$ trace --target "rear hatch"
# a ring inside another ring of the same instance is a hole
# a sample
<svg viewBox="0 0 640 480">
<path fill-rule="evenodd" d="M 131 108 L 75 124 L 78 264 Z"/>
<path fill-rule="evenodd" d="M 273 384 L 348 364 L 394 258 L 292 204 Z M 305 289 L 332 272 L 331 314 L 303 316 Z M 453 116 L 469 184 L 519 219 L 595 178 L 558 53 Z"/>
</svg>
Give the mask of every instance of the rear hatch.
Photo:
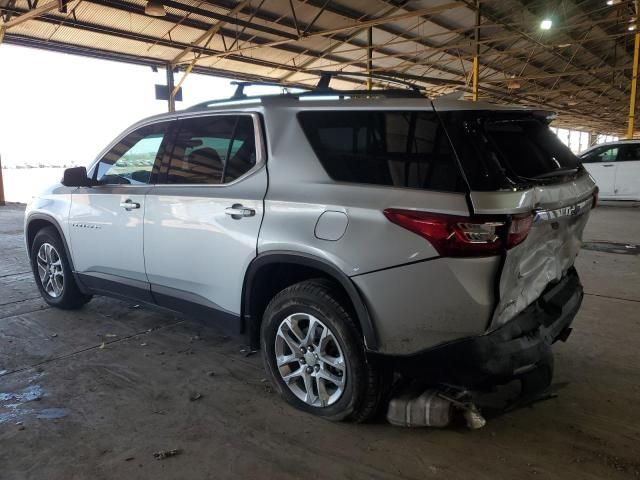
<svg viewBox="0 0 640 480">
<path fill-rule="evenodd" d="M 596 186 L 577 158 L 549 129 L 547 112 L 527 111 L 458 110 L 439 113 L 450 137 L 470 188 L 470 201 L 474 215 L 504 217 L 527 236 L 522 242 L 506 251 L 496 288 L 497 304 L 489 329 L 501 326 L 537 299 L 549 284 L 559 281 L 572 266 L 581 246 L 582 235 L 594 202 Z"/>
</svg>

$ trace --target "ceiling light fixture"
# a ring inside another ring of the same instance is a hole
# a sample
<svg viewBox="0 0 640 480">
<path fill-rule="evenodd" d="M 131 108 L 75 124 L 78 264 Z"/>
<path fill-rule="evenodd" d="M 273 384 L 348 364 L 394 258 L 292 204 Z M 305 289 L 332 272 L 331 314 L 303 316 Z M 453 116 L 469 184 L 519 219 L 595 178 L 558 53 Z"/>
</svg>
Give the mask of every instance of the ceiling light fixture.
<svg viewBox="0 0 640 480">
<path fill-rule="evenodd" d="M 553 24 L 552 20 L 547 18 L 545 19 L 543 19 L 540 24 L 540 29 L 545 30 L 550 30 Z"/>
<path fill-rule="evenodd" d="M 161 17 L 166 16 L 166 11 L 164 5 L 160 1 L 156 0 L 149 0 L 145 6 L 145 14 L 150 16 L 157 17 Z"/>
</svg>

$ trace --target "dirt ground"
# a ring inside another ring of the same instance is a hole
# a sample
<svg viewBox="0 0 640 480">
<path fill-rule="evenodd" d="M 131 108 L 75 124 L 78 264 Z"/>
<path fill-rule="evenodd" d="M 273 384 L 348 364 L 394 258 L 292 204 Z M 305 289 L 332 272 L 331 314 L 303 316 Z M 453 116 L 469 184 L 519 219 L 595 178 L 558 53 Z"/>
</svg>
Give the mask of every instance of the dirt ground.
<svg viewBox="0 0 640 480">
<path fill-rule="evenodd" d="M 325 478 L 482 479 L 511 478 L 640 478 L 640 255 L 624 244 L 640 244 L 640 208 L 604 206 L 594 211 L 585 237 L 592 245 L 582 251 L 577 264 L 587 294 L 568 343 L 556 344 L 556 398 L 489 419 L 486 428 L 471 432 L 462 425 L 443 430 L 397 428 L 383 422 L 365 425 L 335 424 L 292 410 L 266 384 L 259 355 L 248 355 L 240 340 L 223 336 L 212 327 L 116 300 L 97 297 L 81 311 L 67 312 L 50 309 L 39 297 L 24 253 L 21 206 L 0 207 L 0 479 L 124 479 Z M 161 460 L 154 459 L 155 451 L 179 449 L 179 455 Z M 597 250 L 598 242 L 617 242 L 616 254 Z"/>
</svg>

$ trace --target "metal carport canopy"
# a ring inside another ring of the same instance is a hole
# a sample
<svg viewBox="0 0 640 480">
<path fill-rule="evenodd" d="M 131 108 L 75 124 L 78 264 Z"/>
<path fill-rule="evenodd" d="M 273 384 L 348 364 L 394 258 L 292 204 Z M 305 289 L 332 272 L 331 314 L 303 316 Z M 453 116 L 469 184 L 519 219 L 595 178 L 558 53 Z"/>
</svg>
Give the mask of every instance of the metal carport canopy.
<svg viewBox="0 0 640 480">
<path fill-rule="evenodd" d="M 558 125 L 621 135 L 626 129 L 632 83 L 637 16 L 637 3 L 619 0 L 564 0 L 556 2 L 517 0 L 354 0 L 350 1 L 308 0 L 160 0 L 166 15 L 158 17 L 145 15 L 146 0 L 0 0 L 0 39 L 6 43 L 177 70 L 251 80 L 268 80 L 291 85 L 316 84 L 318 70 L 406 74 L 431 97 L 462 90 L 470 99 L 475 92 L 481 100 L 541 107 L 559 112 Z M 368 88 L 364 78 L 333 80 L 333 88 Z M 542 18 L 554 21 L 550 30 L 539 29 Z M 384 88 L 384 82 L 373 81 L 373 88 Z"/>
</svg>

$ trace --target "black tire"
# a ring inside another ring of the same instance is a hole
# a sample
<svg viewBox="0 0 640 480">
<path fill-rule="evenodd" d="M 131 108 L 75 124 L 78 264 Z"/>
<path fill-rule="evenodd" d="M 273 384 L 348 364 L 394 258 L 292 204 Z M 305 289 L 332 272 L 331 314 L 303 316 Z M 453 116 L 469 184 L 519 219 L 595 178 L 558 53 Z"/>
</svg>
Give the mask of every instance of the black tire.
<svg viewBox="0 0 640 480">
<path fill-rule="evenodd" d="M 265 311 L 261 328 L 261 343 L 263 360 L 270 380 L 275 388 L 286 401 L 298 409 L 334 421 L 346 421 L 363 422 L 374 417 L 384 399 L 386 381 L 383 371 L 374 359 L 368 357 L 365 352 L 362 336 L 348 308 L 341 291 L 329 282 L 322 279 L 316 279 L 301 282 L 284 289 L 271 300 Z M 298 398 L 284 381 L 277 366 L 275 342 L 279 327 L 283 320 L 295 313 L 299 313 L 311 315 L 319 320 L 330 330 L 340 347 L 345 364 L 346 379 L 342 394 L 335 402 L 327 406 L 313 406 Z"/>
<path fill-rule="evenodd" d="M 35 280 L 41 295 L 46 302 L 50 305 L 62 309 L 78 309 L 91 300 L 92 297 L 82 293 L 78 287 L 76 282 L 63 244 L 58 233 L 54 227 L 45 227 L 38 231 L 31 246 L 31 265 Z M 51 244 L 60 260 L 62 270 L 63 280 L 62 293 L 58 296 L 53 296 L 47 292 L 40 277 L 38 266 L 38 253 L 41 246 L 46 243 Z"/>
</svg>

